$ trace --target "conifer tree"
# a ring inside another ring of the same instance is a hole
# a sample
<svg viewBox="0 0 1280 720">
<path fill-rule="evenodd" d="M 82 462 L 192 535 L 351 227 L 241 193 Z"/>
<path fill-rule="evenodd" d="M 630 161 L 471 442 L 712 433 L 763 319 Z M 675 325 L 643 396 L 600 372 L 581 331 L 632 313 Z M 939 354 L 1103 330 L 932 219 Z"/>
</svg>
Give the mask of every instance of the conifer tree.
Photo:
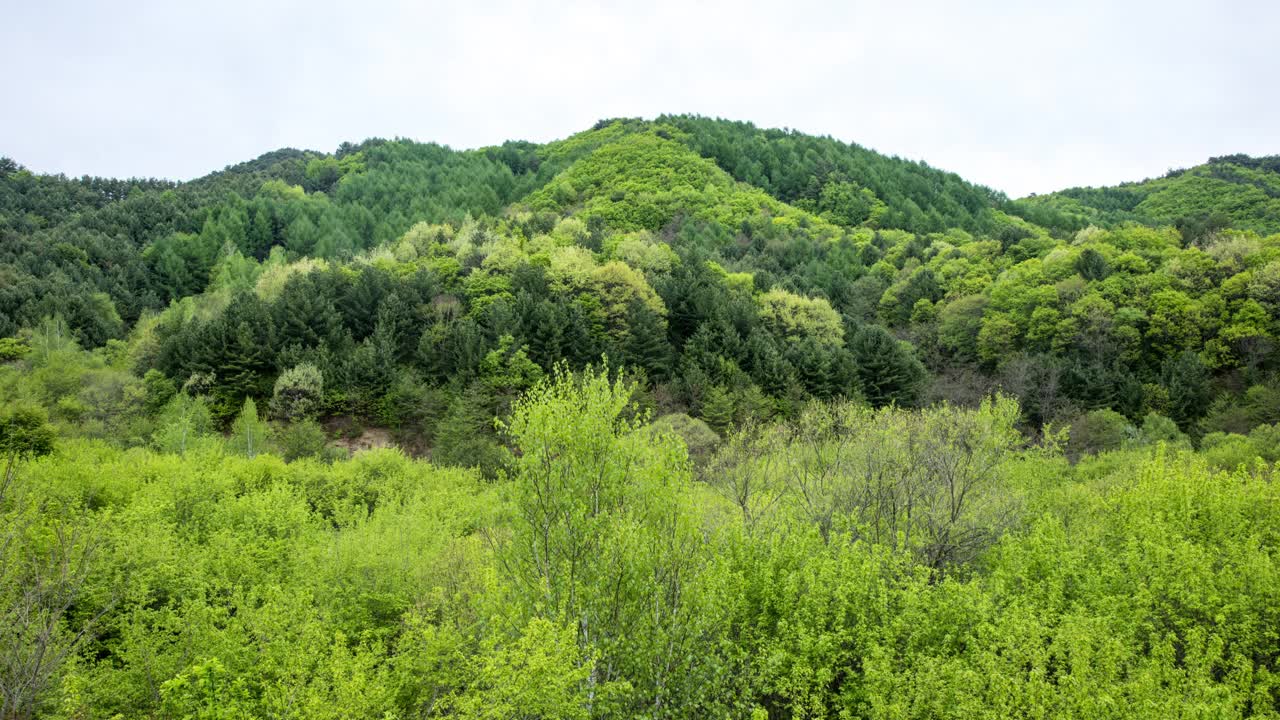
<svg viewBox="0 0 1280 720">
<path fill-rule="evenodd" d="M 711 427 L 723 435 L 732 423 L 734 415 L 734 404 L 732 396 L 721 386 L 715 385 L 709 389 L 703 402 L 701 415 L 703 420 Z"/>
<path fill-rule="evenodd" d="M 628 335 L 624 350 L 624 358 L 627 363 L 645 369 L 651 378 L 658 381 L 666 379 L 670 371 L 670 349 L 666 337 L 665 325 L 660 317 L 643 303 L 638 301 L 633 301 L 629 309 L 628 318 Z"/>
<path fill-rule="evenodd" d="M 897 340 L 880 326 L 862 326 L 854 336 L 850 344 L 850 349 L 856 368 L 855 373 L 865 399 L 878 408 L 889 404 L 910 405 L 915 401 L 921 384 L 925 376 L 925 370 L 907 345 Z"/>
</svg>

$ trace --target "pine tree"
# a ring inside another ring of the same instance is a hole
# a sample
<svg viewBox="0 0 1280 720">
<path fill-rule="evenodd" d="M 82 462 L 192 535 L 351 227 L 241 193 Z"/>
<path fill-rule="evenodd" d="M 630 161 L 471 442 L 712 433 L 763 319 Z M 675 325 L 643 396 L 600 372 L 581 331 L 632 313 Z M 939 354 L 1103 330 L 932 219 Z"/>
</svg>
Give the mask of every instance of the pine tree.
<svg viewBox="0 0 1280 720">
<path fill-rule="evenodd" d="M 809 394 L 821 398 L 829 398 L 833 392 L 830 383 L 830 355 L 827 349 L 816 341 L 812 336 L 807 336 L 800 341 L 789 346 L 787 352 L 787 359 L 796 369 L 802 385 Z"/>
<path fill-rule="evenodd" d="M 524 325 L 524 334 L 528 341 L 529 356 L 542 368 L 549 371 L 564 355 L 562 342 L 569 319 L 561 306 L 545 299 L 536 303 L 530 311 Z"/>
<path fill-rule="evenodd" d="M 311 275 L 296 275 L 287 282 L 279 298 L 272 306 L 274 321 L 279 330 L 279 341 L 282 346 L 316 347 L 322 345 L 331 345 L 341 335 L 342 319 L 330 297 Z"/>
<path fill-rule="evenodd" d="M 925 370 L 908 345 L 897 340 L 886 330 L 879 326 L 863 326 L 855 334 L 850 344 L 850 350 L 856 367 L 855 373 L 865 399 L 878 408 L 889 404 L 910 405 L 916 400 L 920 386 L 925 376 Z"/>
<path fill-rule="evenodd" d="M 255 207 L 246 237 L 245 245 L 242 249 L 245 255 L 261 260 L 267 257 L 274 242 L 274 233 L 270 210 L 265 206 Z"/>
<path fill-rule="evenodd" d="M 633 301 L 629 307 L 628 320 L 628 335 L 624 350 L 624 358 L 626 363 L 645 369 L 650 377 L 657 381 L 666 379 L 670 371 L 670 363 L 671 351 L 666 338 L 666 329 L 662 319 L 642 302 Z"/>
<path fill-rule="evenodd" d="M 716 385 L 709 388 L 707 392 L 702 406 L 701 417 L 708 425 L 723 435 L 732 423 L 734 415 L 734 404 L 732 396 L 721 386 Z"/>
<path fill-rule="evenodd" d="M 1188 428 L 1207 411 L 1210 400 L 1210 378 L 1208 370 L 1198 355 L 1191 351 L 1184 351 L 1162 365 L 1162 382 L 1168 390 L 1170 417 L 1184 430 Z"/>
<path fill-rule="evenodd" d="M 487 476 L 493 476 L 510 455 L 498 444 L 494 424 L 494 397 L 483 384 L 477 382 L 472 384 L 451 403 L 447 412 L 437 427 L 435 443 L 431 453 L 432 461 L 439 464 L 467 467 L 477 467 Z"/>
</svg>

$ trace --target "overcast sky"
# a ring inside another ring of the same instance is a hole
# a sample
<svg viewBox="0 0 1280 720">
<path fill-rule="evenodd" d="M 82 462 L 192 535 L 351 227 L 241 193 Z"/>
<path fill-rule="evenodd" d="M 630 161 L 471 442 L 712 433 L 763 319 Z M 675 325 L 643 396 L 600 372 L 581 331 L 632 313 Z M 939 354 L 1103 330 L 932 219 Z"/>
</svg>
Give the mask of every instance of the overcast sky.
<svg viewBox="0 0 1280 720">
<path fill-rule="evenodd" d="M 514 139 L 545 141 L 584 130 L 600 118 L 691 112 L 828 135 L 953 171 L 1016 197 L 1076 185 L 1102 185 L 1157 175 L 1225 153 L 1280 154 L 1280 1 L 1078 0 L 1002 2 L 695 2 L 384 2 L 375 0 L 91 2 L 5 0 L 0 31 L 0 152 L 39 172 L 189 179 L 283 146 L 332 151 L 343 140 L 401 136 L 468 149 Z"/>
</svg>

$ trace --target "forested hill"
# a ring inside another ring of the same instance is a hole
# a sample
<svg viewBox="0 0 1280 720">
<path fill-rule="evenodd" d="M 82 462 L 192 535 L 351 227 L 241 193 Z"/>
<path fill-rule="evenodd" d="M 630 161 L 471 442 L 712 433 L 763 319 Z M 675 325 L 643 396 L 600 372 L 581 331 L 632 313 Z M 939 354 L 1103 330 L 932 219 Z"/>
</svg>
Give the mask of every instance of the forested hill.
<svg viewBox="0 0 1280 720">
<path fill-rule="evenodd" d="M 1013 201 L 955 175 L 834 140 L 694 116 L 607 121 L 565 139 L 462 151 L 404 140 L 370 140 L 329 153 L 284 149 L 189 182 L 49 177 L 0 161 L 0 718 L 568 719 L 1276 718 L 1280 700 L 1280 240 L 1273 214 L 1274 160 L 1234 157 L 1146 183 Z"/>
<path fill-rule="evenodd" d="M 1274 345 L 1280 302 L 1280 236 L 1276 236 L 1276 159 L 1233 156 L 1156 180 L 1104 190 L 1072 190 L 1017 202 L 946 172 L 826 138 L 695 116 L 665 116 L 654 120 L 608 120 L 566 139 L 541 145 L 519 141 L 466 152 L 399 139 L 345 144 L 333 154 L 283 149 L 187 183 L 40 176 L 6 160 L 0 168 L 0 333 L 23 345 L 56 333 L 121 373 L 107 400 L 73 383 L 9 390 L 37 399 L 67 426 L 86 432 L 82 411 L 108 400 L 122 404 L 94 433 L 146 444 L 155 416 L 176 391 L 207 403 L 215 426 L 228 424 L 248 398 L 268 402 L 297 367 L 324 387 L 310 414 L 391 428 L 401 444 L 449 460 L 502 464 L 491 420 L 558 362 L 579 368 L 604 359 L 641 377 L 660 413 L 687 413 L 720 432 L 749 420 L 791 416 L 807 399 L 845 397 L 880 405 L 971 404 L 997 388 L 1019 397 L 1024 430 L 1070 423 L 1082 448 L 1091 450 L 1090 426 L 1111 440 L 1167 419 L 1191 436 L 1248 430 L 1280 419 Z M 143 376 L 151 377 L 146 412 L 126 398 Z"/>
<path fill-rule="evenodd" d="M 1101 188 L 1073 188 L 1041 196 L 1034 196 L 1015 203 L 1013 211 L 1033 222 L 1060 231 L 1075 231 L 1091 225 L 1114 226 L 1127 222 L 1174 225 L 1193 241 L 1227 228 L 1254 230 L 1264 235 L 1280 232 L 1280 156 L 1251 157 L 1244 154 L 1211 158 L 1207 163 L 1187 169 L 1171 171 L 1161 178 Z"/>
</svg>

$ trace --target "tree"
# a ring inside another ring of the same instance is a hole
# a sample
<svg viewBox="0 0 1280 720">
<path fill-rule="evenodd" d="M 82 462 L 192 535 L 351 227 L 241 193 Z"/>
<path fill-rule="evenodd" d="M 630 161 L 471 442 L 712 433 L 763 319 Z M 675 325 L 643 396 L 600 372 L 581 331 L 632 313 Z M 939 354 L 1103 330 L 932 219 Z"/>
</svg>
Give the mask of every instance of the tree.
<svg viewBox="0 0 1280 720">
<path fill-rule="evenodd" d="M 684 509 L 690 480 L 687 456 L 682 443 L 674 436 L 643 431 L 643 417 L 633 419 L 628 411 L 634 388 L 610 379 L 606 369 L 570 376 L 562 368 L 552 380 L 542 383 L 518 403 L 503 429 L 520 450 L 515 466 L 514 498 L 517 515 L 512 540 L 502 548 L 504 567 L 523 594 L 522 601 L 540 615 L 574 624 L 580 648 L 598 648 L 602 655 L 585 683 L 592 696 L 625 679 L 632 682 L 649 708 L 662 707 L 665 688 L 679 681 L 680 668 L 696 660 L 685 649 L 684 624 L 694 617 L 685 588 L 695 573 L 693 553 L 701 542 Z"/>
<path fill-rule="evenodd" d="M 437 427 L 434 446 L 431 452 L 432 461 L 442 465 L 479 468 L 485 476 L 492 477 L 508 463 L 509 453 L 498 444 L 494 426 L 495 415 L 494 410 L 496 399 L 486 385 L 478 381 L 470 385 L 452 401 Z"/>
<path fill-rule="evenodd" d="M 527 346 L 517 346 L 514 337 L 508 334 L 500 337 L 498 347 L 488 353 L 480 364 L 479 373 L 480 380 L 498 397 L 510 397 L 526 390 L 535 384 L 543 375 L 541 368 L 529 359 L 526 352 Z"/>
<path fill-rule="evenodd" d="M 660 434 L 669 434 L 679 437 L 685 444 L 691 460 L 697 464 L 707 460 L 721 441 L 720 437 L 703 421 L 692 417 L 684 413 L 674 413 L 657 418 L 651 425 L 651 431 Z"/>
<path fill-rule="evenodd" d="M 269 427 L 258 416 L 255 401 L 250 397 L 246 397 L 241 410 L 233 422 L 230 442 L 237 452 L 241 452 L 251 459 L 264 450 Z"/>
<path fill-rule="evenodd" d="M 910 551 L 936 573 L 971 560 L 996 539 L 1018 510 L 1018 497 L 1000 484 L 999 466 L 1020 440 L 1014 424 L 1019 414 L 1017 404 L 1008 397 L 986 399 L 975 409 L 959 409 L 942 405 L 918 411 L 887 407 L 876 411 L 849 403 L 811 405 L 795 420 L 777 429 L 780 435 L 769 440 L 785 453 L 777 462 L 777 475 L 787 490 L 785 499 L 792 511 L 815 527 L 826 545 L 853 538 Z"/>
<path fill-rule="evenodd" d="M 888 206 L 876 196 L 872 191 L 853 182 L 827 182 L 822 188 L 817 205 L 817 210 L 838 224 L 854 226 L 862 224 L 875 227 L 888 210 Z"/>
<path fill-rule="evenodd" d="M 5 517 L 5 526 L 0 531 L 0 717 L 27 720 L 37 716 L 44 699 L 68 658 L 92 639 L 96 627 L 113 605 L 113 598 L 88 596 L 88 582 L 100 541 L 90 520 L 57 521 L 34 516 L 28 511 Z"/>
<path fill-rule="evenodd" d="M 442 702 L 451 716 L 469 720 L 503 720 L 507 718 L 587 720 L 592 699 L 587 682 L 595 672 L 595 663 L 576 643 L 572 628 L 561 628 L 546 619 L 533 618 L 519 637 L 506 642 L 496 634 L 486 637 L 479 652 L 468 659 L 466 671 L 467 686 Z"/>
<path fill-rule="evenodd" d="M 177 387 L 171 379 L 158 370 L 153 368 L 147 371 L 143 377 L 143 386 L 145 394 L 144 405 L 149 414 L 158 414 L 167 405 L 177 392 Z"/>
<path fill-rule="evenodd" d="M 836 392 L 833 381 L 835 375 L 832 371 L 833 355 L 829 348 L 820 344 L 812 337 L 806 337 L 802 341 L 787 343 L 786 360 L 795 369 L 803 387 L 810 395 L 821 398 L 831 398 Z"/>
<path fill-rule="evenodd" d="M 822 345 L 839 346 L 843 340 L 843 325 L 839 315 L 826 300 L 819 298 L 805 298 L 779 288 L 776 288 L 757 297 L 759 317 L 766 326 L 781 338 L 792 339 L 811 338 Z"/>
<path fill-rule="evenodd" d="M 266 207 L 259 207 L 254 210 L 251 222 L 246 235 L 243 251 L 248 256 L 260 260 L 266 259 L 274 243 L 274 230 L 270 210 Z"/>
<path fill-rule="evenodd" d="M 1269 328 L 1271 320 L 1262 306 L 1253 299 L 1243 302 L 1232 318 L 1230 324 L 1220 331 L 1219 338 L 1230 346 L 1239 361 L 1251 369 L 1261 362 L 1273 345 L 1273 338 Z"/>
<path fill-rule="evenodd" d="M 977 349 L 978 357 L 989 366 L 996 366 L 1011 356 L 1018 350 L 1020 330 L 1017 324 L 1005 313 L 993 313 L 983 318 L 977 340 Z"/>
<path fill-rule="evenodd" d="M 714 385 L 708 391 L 702 402 L 701 415 L 703 420 L 713 429 L 723 435 L 732 423 L 734 416 L 734 404 L 732 396 L 721 385 Z"/>
<path fill-rule="evenodd" d="M 1209 372 L 1197 353 L 1190 351 L 1185 351 L 1165 361 L 1161 369 L 1162 384 L 1168 389 L 1170 417 L 1185 431 L 1207 411 L 1210 400 Z"/>
<path fill-rule="evenodd" d="M 17 465 L 21 461 L 50 454 L 53 449 L 56 433 L 47 421 L 47 416 L 42 409 L 24 405 L 19 405 L 0 414 L 0 455 L 4 460 L 3 484 L 0 484 L 0 500 L 3 500 L 5 493 L 13 481 Z"/>
<path fill-rule="evenodd" d="M 563 348 L 562 342 L 568 322 L 567 314 L 561 305 L 544 299 L 538 300 L 526 317 L 524 335 L 528 341 L 530 358 L 545 370 L 550 370 L 562 356 Z"/>
<path fill-rule="evenodd" d="M 977 359 L 977 342 L 984 310 L 988 302 L 987 298 L 980 295 L 971 295 L 954 300 L 945 306 L 939 313 L 938 337 L 941 344 L 952 352 L 957 359 L 969 361 Z"/>
<path fill-rule="evenodd" d="M 288 462 L 304 458 L 321 457 L 328 446 L 328 437 L 323 428 L 312 418 L 302 418 L 281 428 L 276 435 L 276 443 L 284 460 Z"/>
<path fill-rule="evenodd" d="M 863 397 L 876 408 L 892 404 L 908 406 L 915 402 L 926 373 L 909 344 L 897 340 L 883 327 L 872 325 L 865 325 L 858 329 L 850 343 L 850 348 L 856 368 L 855 372 Z"/>
<path fill-rule="evenodd" d="M 31 349 L 29 345 L 21 339 L 14 337 L 8 337 L 4 338 L 0 338 L 0 364 L 13 362 L 20 359 L 29 353 Z"/>
<path fill-rule="evenodd" d="M 627 325 L 628 332 L 624 348 L 624 358 L 627 363 L 643 369 L 655 380 L 661 381 L 667 378 L 670 370 L 671 349 L 667 341 L 665 324 L 660 316 L 643 303 L 638 301 L 633 301 L 629 309 Z"/>
<path fill-rule="evenodd" d="M 1189 350 L 1198 344 L 1201 337 L 1199 305 L 1186 294 L 1176 290 L 1164 290 L 1153 294 L 1149 302 L 1149 323 L 1147 333 L 1147 339 L 1161 358 L 1168 359 L 1185 350 Z"/>
<path fill-rule="evenodd" d="M 1085 414 L 1071 423 L 1068 445 L 1068 453 L 1075 459 L 1087 454 L 1095 454 L 1119 449 L 1129 440 L 1136 436 L 1137 431 L 1124 416 L 1110 409 L 1098 409 Z"/>
<path fill-rule="evenodd" d="M 285 422 L 292 422 L 311 417 L 320 409 L 323 401 L 324 381 L 322 372 L 312 363 L 302 363 L 282 373 L 276 380 L 271 403 L 271 411 L 274 417 Z"/>
<path fill-rule="evenodd" d="M 184 454 L 197 439 L 213 431 L 213 422 L 209 409 L 202 396 L 192 397 L 185 393 L 177 393 L 165 408 L 159 419 L 159 426 L 152 439 L 154 445 L 162 452 Z"/>
<path fill-rule="evenodd" d="M 1082 277 L 1090 281 L 1099 281 L 1105 279 L 1110 272 L 1110 267 L 1105 256 L 1093 248 L 1085 248 L 1080 254 L 1076 261 L 1075 267 Z"/>
</svg>

